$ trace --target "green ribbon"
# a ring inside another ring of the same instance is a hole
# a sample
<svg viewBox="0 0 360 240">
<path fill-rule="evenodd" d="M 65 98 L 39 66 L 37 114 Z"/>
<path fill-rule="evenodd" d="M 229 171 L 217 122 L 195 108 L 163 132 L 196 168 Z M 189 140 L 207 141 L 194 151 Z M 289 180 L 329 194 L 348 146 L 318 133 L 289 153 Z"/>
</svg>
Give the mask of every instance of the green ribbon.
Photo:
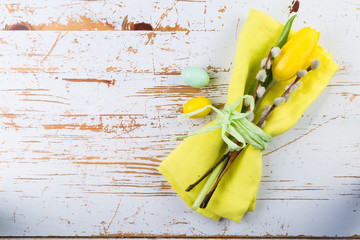
<svg viewBox="0 0 360 240">
<path fill-rule="evenodd" d="M 246 117 L 250 115 L 254 111 L 255 103 L 253 96 L 245 95 L 240 98 L 234 103 L 231 106 L 226 104 L 222 110 L 217 109 L 211 105 L 208 105 L 202 108 L 192 112 L 178 116 L 178 120 L 183 120 L 202 112 L 208 108 L 210 108 L 216 112 L 217 116 L 215 120 L 215 124 L 203 128 L 197 131 L 184 136 L 175 137 L 171 140 L 184 139 L 191 136 L 205 133 L 213 131 L 220 128 L 222 129 L 221 134 L 224 141 L 229 147 L 231 149 L 238 151 L 243 148 L 248 144 L 252 145 L 255 149 L 265 150 L 272 139 L 272 137 L 266 133 L 259 127 L 253 123 L 249 121 Z M 244 99 L 250 99 L 250 109 L 245 113 L 241 113 L 235 110 L 241 104 Z M 236 139 L 239 144 L 237 144 L 229 138 L 229 135 Z"/>
</svg>

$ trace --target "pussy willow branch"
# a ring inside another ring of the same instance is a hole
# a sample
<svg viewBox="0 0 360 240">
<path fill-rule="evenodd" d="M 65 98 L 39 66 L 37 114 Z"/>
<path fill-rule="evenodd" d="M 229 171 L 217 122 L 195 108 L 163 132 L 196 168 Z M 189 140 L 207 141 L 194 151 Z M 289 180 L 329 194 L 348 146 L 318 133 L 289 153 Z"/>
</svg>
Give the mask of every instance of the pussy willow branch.
<svg viewBox="0 0 360 240">
<path fill-rule="evenodd" d="M 264 64 L 263 69 L 266 70 L 267 68 L 267 66 L 272 56 L 272 53 L 270 49 L 267 59 L 266 60 L 265 66 Z M 256 79 L 257 81 L 257 85 L 253 94 L 253 98 L 256 99 L 257 95 L 257 91 L 261 84 L 261 81 L 260 81 Z M 250 110 L 250 106 L 248 106 L 248 111 Z"/>
<path fill-rule="evenodd" d="M 210 174 L 211 174 L 214 169 L 229 156 L 231 156 L 231 152 L 227 152 L 219 161 L 202 176 L 195 182 L 188 187 L 185 191 L 190 191 L 196 186 L 205 178 Z M 268 55 L 264 66 L 263 67 L 264 70 L 268 69 L 267 68 L 268 63 L 269 63 L 272 56 L 272 54 L 271 50 L 270 50 Z M 261 83 L 260 81 L 256 79 L 257 83 L 257 85 L 253 94 L 254 99 L 256 99 L 257 91 Z M 250 110 L 250 106 L 248 106 L 248 111 Z M 234 143 L 238 144 L 238 140 Z M 225 164 L 225 168 L 226 166 L 228 164 Z M 257 104 L 256 101 L 255 104 Z"/>
<path fill-rule="evenodd" d="M 231 155 L 231 157 L 230 161 L 226 165 L 216 181 L 208 193 L 205 197 L 202 203 L 200 204 L 200 208 L 206 208 L 212 196 L 221 180 L 229 168 L 230 166 L 242 151 L 245 147 Z M 273 104 L 265 116 L 258 122 L 257 126 L 260 127 L 263 123 L 273 111 L 276 107 L 276 106 L 277 105 Z M 297 77 L 290 85 L 286 90 L 281 96 L 282 97 L 286 96 L 290 91 L 291 87 L 295 85 L 301 78 L 302 77 Z M 311 71 L 311 66 L 307 67 L 307 71 Z"/>
<path fill-rule="evenodd" d="M 272 112 L 275 108 L 276 106 L 277 105 L 273 104 L 266 114 L 259 122 L 259 123 L 256 125 L 260 127 L 267 118 Z M 295 85 L 301 78 L 302 77 L 297 77 L 289 86 L 286 90 L 281 96 L 281 97 L 285 97 L 290 91 L 291 87 Z M 307 71 L 310 71 L 311 70 L 311 66 L 310 65 L 307 69 Z"/>
</svg>

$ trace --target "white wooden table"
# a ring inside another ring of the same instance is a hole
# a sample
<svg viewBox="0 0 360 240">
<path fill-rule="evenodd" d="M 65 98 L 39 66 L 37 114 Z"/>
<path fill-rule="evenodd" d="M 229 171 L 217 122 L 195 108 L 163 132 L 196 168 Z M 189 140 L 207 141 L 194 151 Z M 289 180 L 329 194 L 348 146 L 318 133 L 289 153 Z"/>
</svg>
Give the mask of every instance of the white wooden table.
<svg viewBox="0 0 360 240">
<path fill-rule="evenodd" d="M 237 38 L 250 8 L 261 10 L 283 23 L 288 19 L 291 0 L 264 1 L 258 0 L 177 0 L 150 1 L 146 0 L 96 0 L 92 1 L 76 0 L 3 0 L 0 6 L 0 61 L 0 236 L 57 236 L 160 237 L 240 237 L 360 237 L 360 43 L 360 0 L 301 0 L 297 18 L 293 28 L 297 30 L 305 26 L 312 26 L 321 32 L 320 44 L 331 52 L 340 69 L 330 84 L 294 128 L 272 142 L 263 159 L 263 175 L 255 211 L 246 215 L 240 224 L 225 220 L 215 222 L 189 210 L 156 169 L 159 164 L 179 143 L 168 141 L 174 135 L 194 130 L 211 120 L 213 115 L 204 119 L 179 122 L 175 119 L 185 102 L 193 96 L 207 96 L 218 106 L 225 102 L 228 84 L 232 69 Z M 178 74 L 188 65 L 201 66 L 207 69 L 212 79 L 210 86 L 199 90 L 184 85 Z M 142 28 L 149 29 L 153 31 L 137 31 Z"/>
</svg>

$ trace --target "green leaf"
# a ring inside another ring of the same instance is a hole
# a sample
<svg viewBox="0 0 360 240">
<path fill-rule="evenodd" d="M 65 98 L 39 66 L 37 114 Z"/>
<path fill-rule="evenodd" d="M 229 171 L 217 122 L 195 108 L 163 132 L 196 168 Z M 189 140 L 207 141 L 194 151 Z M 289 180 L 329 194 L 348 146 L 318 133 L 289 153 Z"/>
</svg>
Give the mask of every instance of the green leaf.
<svg viewBox="0 0 360 240">
<path fill-rule="evenodd" d="M 268 69 L 267 71 L 266 69 L 267 77 L 263 84 L 261 85 L 266 88 L 267 88 L 272 80 L 273 79 L 272 77 L 272 73 L 271 69 Z"/>
<path fill-rule="evenodd" d="M 282 48 L 285 44 L 286 43 L 294 20 L 297 15 L 294 15 L 288 20 L 284 26 L 282 31 L 274 47 L 277 47 Z M 261 85 L 264 86 L 266 89 L 272 80 L 272 72 L 271 70 L 267 70 L 267 77 L 266 81 Z M 249 95 L 253 95 L 255 91 L 258 82 L 256 79 L 251 86 L 248 93 Z M 242 112 L 246 112 L 247 108 L 248 107 L 243 106 L 242 108 Z M 258 105 L 259 104 L 255 105 L 258 106 Z"/>
<path fill-rule="evenodd" d="M 297 15 L 295 15 L 289 19 L 284 26 L 284 27 L 275 45 L 273 46 L 277 47 L 282 48 L 287 41 L 289 33 L 290 33 L 291 27 L 294 20 Z"/>
<path fill-rule="evenodd" d="M 224 166 L 226 161 L 223 161 L 214 169 L 212 173 L 209 177 L 204 186 L 200 192 L 193 205 L 191 208 L 192 210 L 196 211 L 199 207 L 203 201 L 210 189 L 220 174 Z"/>
<path fill-rule="evenodd" d="M 253 95 L 255 92 L 256 87 L 258 83 L 258 80 L 255 79 L 255 81 L 253 81 L 253 83 L 248 93 L 248 95 Z"/>
</svg>

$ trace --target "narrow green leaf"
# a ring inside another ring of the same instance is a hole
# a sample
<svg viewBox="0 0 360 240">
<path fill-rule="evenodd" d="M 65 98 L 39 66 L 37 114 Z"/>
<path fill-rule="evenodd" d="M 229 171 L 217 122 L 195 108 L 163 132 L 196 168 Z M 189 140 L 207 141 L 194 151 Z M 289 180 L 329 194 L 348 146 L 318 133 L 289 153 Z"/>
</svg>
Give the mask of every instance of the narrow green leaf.
<svg viewBox="0 0 360 240">
<path fill-rule="evenodd" d="M 291 27 L 294 20 L 297 15 L 295 15 L 289 19 L 284 26 L 284 27 L 275 45 L 273 46 L 277 47 L 282 48 L 287 41 L 289 33 L 290 33 Z"/>
<path fill-rule="evenodd" d="M 248 93 L 248 95 L 251 95 L 252 96 L 255 92 L 256 87 L 258 83 L 258 80 L 255 79 Z"/>
<path fill-rule="evenodd" d="M 209 177 L 201 191 L 195 201 L 192 207 L 190 208 L 195 211 L 199 208 L 199 207 L 207 194 L 221 172 L 223 168 L 226 161 L 223 161 L 217 166 Z"/>
<path fill-rule="evenodd" d="M 266 69 L 267 77 L 263 84 L 261 85 L 266 88 L 267 88 L 272 80 L 273 79 L 272 77 L 272 73 L 271 69 L 267 70 Z"/>
</svg>

